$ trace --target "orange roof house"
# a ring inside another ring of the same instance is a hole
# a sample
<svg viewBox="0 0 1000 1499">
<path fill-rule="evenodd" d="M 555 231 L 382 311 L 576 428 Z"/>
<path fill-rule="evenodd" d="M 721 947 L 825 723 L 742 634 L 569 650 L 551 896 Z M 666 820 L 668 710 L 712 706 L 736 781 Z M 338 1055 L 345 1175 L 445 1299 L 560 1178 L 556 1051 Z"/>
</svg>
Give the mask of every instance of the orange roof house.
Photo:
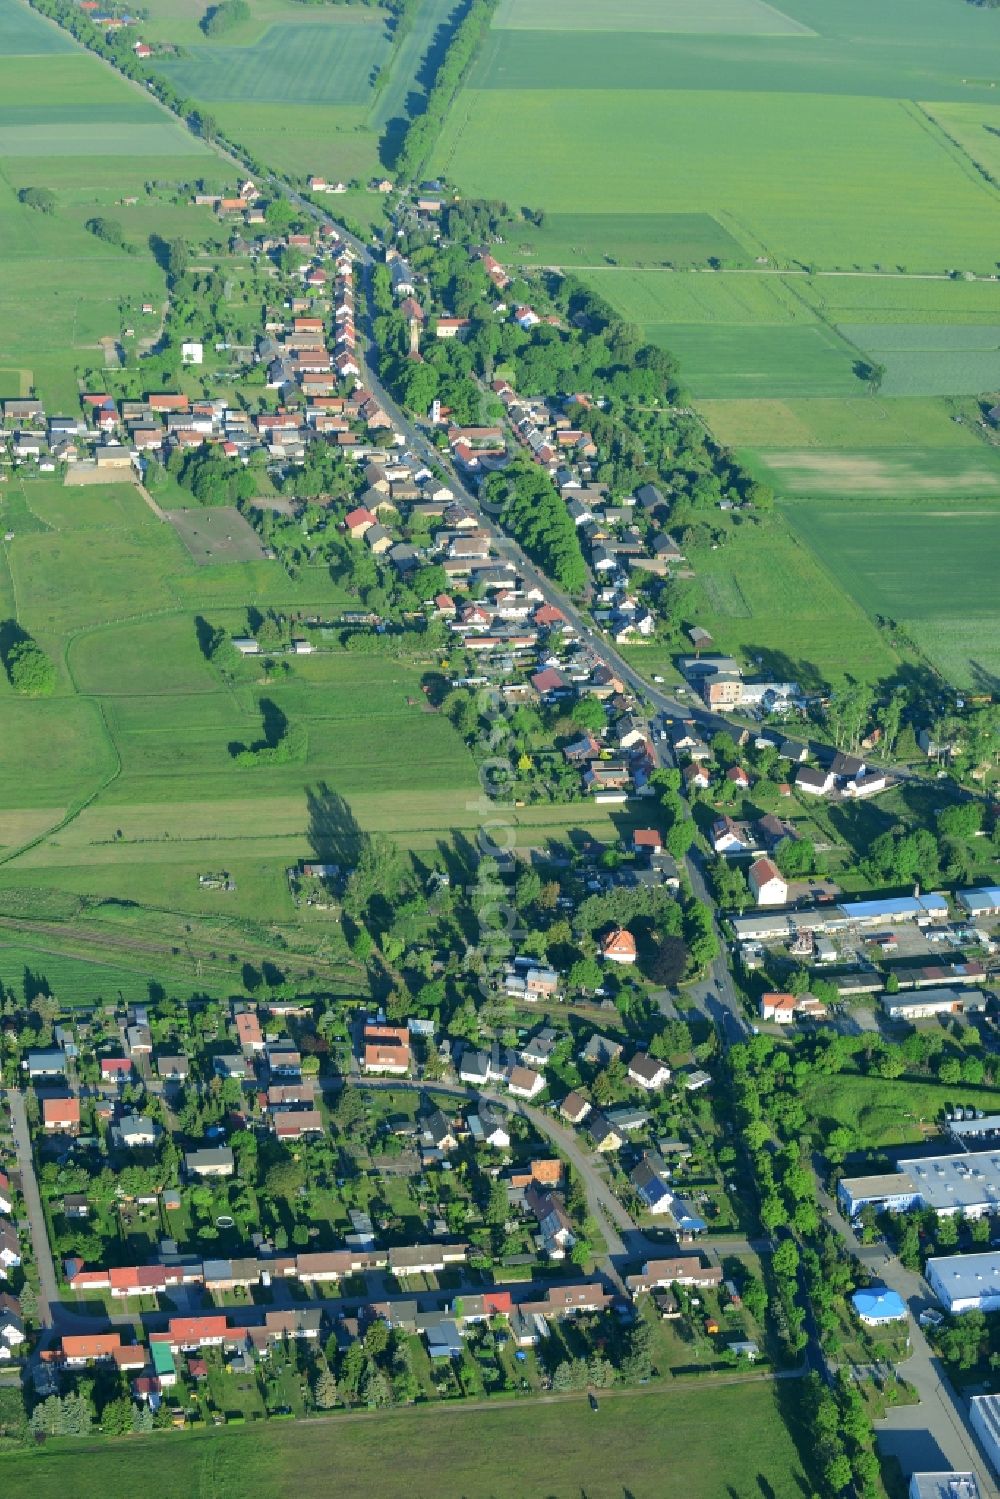
<svg viewBox="0 0 1000 1499">
<path fill-rule="evenodd" d="M 637 959 L 637 951 L 634 936 L 626 929 L 615 926 L 601 941 L 601 956 L 607 961 L 625 965 L 634 964 Z"/>
</svg>

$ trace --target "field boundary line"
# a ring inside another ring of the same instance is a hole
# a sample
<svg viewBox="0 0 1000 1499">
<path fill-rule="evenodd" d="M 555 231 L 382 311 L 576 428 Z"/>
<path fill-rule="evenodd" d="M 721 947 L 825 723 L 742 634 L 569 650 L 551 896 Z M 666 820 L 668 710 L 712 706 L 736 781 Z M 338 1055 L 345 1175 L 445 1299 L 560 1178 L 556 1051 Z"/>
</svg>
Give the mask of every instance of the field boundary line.
<svg viewBox="0 0 1000 1499">
<path fill-rule="evenodd" d="M 9 863 L 40 845 L 74 821 L 96 800 L 99 795 L 116 781 L 122 773 L 123 765 L 118 747 L 110 728 L 102 705 L 97 703 L 97 710 L 103 726 L 106 739 L 116 762 L 114 769 L 91 793 L 77 803 L 69 806 L 63 816 L 54 824 L 22 845 L 0 855 L 0 866 Z"/>
<path fill-rule="evenodd" d="M 980 166 L 975 160 L 918 101 L 902 101 L 907 112 L 924 132 L 956 163 L 967 177 L 995 198 L 1000 197 L 1000 186 L 986 169 Z"/>
</svg>

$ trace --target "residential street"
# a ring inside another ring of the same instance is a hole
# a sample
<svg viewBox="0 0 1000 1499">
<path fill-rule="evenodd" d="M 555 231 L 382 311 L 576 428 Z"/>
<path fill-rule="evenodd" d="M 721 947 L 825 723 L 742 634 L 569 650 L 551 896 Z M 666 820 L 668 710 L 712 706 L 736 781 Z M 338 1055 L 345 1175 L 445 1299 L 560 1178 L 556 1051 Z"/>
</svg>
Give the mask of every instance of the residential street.
<svg viewBox="0 0 1000 1499">
<path fill-rule="evenodd" d="M 7 1096 L 10 1107 L 15 1146 L 34 1253 L 39 1275 L 39 1317 L 43 1327 L 51 1326 L 52 1310 L 58 1303 L 58 1286 L 40 1194 L 35 1173 L 24 1094 L 18 1089 L 8 1089 Z"/>
</svg>

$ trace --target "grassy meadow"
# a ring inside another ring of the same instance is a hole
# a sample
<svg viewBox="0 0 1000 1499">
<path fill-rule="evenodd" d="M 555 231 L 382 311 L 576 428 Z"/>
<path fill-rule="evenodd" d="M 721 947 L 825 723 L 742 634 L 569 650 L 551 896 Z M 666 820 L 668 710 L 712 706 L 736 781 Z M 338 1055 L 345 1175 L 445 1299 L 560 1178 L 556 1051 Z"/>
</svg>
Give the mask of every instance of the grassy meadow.
<svg viewBox="0 0 1000 1499">
<path fill-rule="evenodd" d="M 325 567 L 306 568 L 294 582 L 275 561 L 196 563 L 171 525 L 158 521 L 131 486 L 67 488 L 44 478 L 0 488 L 0 527 L 14 533 L 0 556 L 0 609 L 16 616 L 58 663 L 57 696 L 39 704 L 18 700 L 0 678 L 5 730 L 0 750 L 0 890 L 29 885 L 195 910 L 295 918 L 283 876 L 288 865 L 318 852 L 335 859 L 352 858 L 359 829 L 384 832 L 405 847 L 435 853 L 459 828 L 471 833 L 481 824 L 473 759 L 448 719 L 430 710 L 421 688 L 422 675 L 435 661 L 362 655 L 331 646 L 293 664 L 293 676 L 267 682 L 254 662 L 230 685 L 205 660 L 197 641 L 196 615 L 237 633 L 244 630 L 248 604 L 334 616 L 348 602 Z M 613 836 L 610 811 L 583 805 L 512 810 L 518 841 L 534 844 L 583 826 Z M 260 740 L 265 717 L 277 713 L 305 731 L 304 751 L 295 763 L 247 767 L 235 763 L 236 748 Z M 223 867 L 236 878 L 236 894 L 200 890 L 197 875 Z M 40 735 L 47 748 L 43 758 L 33 751 Z"/>
<path fill-rule="evenodd" d="M 67 489 L 41 480 L 0 490 L 0 524 L 15 531 L 4 552 L 10 587 L 5 604 L 59 664 L 57 696 L 40 704 L 18 701 L 2 681 L 5 732 L 0 749 L 0 852 L 6 876 L 30 867 L 41 885 L 67 867 L 84 871 L 94 892 L 125 894 L 151 863 L 174 865 L 178 898 L 197 898 L 197 870 L 276 858 L 284 866 L 310 853 L 327 786 L 348 800 L 353 818 L 429 848 L 448 836 L 463 789 L 472 801 L 477 783 L 472 759 L 448 721 L 428 710 L 419 684 L 425 664 L 366 658 L 338 650 L 310 659 L 291 680 L 270 684 L 252 676 L 231 688 L 209 667 L 198 646 L 195 615 L 240 630 L 249 602 L 327 612 L 343 603 L 326 570 L 316 568 L 294 584 L 275 562 L 196 567 L 172 527 L 157 520 L 131 487 Z M 231 746 L 257 741 L 271 704 L 306 730 L 307 747 L 300 763 L 249 769 L 235 765 Z M 44 758 L 32 753 L 39 734 L 47 745 Z M 475 827 L 472 811 L 459 816 Z"/>
<path fill-rule="evenodd" d="M 475 1499 L 578 1499 L 583 1490 L 592 1499 L 651 1499 L 664 1493 L 664 1472 L 678 1491 L 696 1491 L 701 1499 L 727 1499 L 759 1488 L 778 1499 L 795 1499 L 810 1486 L 795 1444 L 805 1440 L 798 1416 L 799 1397 L 795 1382 L 764 1383 L 603 1396 L 596 1416 L 583 1396 L 553 1404 L 499 1402 L 491 1409 L 432 1409 L 291 1424 L 273 1422 L 239 1429 L 108 1442 L 50 1444 L 36 1453 L 0 1456 L 0 1475 L 12 1492 L 31 1491 L 36 1499 L 61 1499 L 69 1481 L 80 1498 L 122 1499 L 133 1491 L 137 1463 L 152 1474 L 161 1499 L 188 1499 L 192 1492 L 218 1499 L 245 1499 L 248 1470 L 259 1499 L 307 1499 L 333 1492 L 359 1493 L 359 1474 L 375 1474 L 380 1499 L 439 1499 L 443 1495 Z M 734 1440 L 714 1440 L 721 1421 Z"/>
</svg>

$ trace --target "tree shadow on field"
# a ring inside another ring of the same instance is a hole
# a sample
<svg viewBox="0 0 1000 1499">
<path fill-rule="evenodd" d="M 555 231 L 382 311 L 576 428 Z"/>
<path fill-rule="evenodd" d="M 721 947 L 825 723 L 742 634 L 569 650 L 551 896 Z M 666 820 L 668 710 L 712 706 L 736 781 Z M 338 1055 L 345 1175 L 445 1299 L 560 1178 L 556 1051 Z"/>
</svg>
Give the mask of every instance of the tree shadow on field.
<svg viewBox="0 0 1000 1499">
<path fill-rule="evenodd" d="M 12 617 L 0 622 L 0 657 L 6 670 L 10 651 L 17 645 L 28 641 L 30 637 Z"/>
<path fill-rule="evenodd" d="M 344 797 L 321 781 L 316 787 L 306 787 L 306 798 L 309 817 L 307 835 L 310 845 L 317 860 L 326 863 L 336 863 L 349 866 L 355 863 L 365 835 Z"/>
<path fill-rule="evenodd" d="M 771 680 L 787 682 L 794 681 L 805 691 L 819 691 L 826 685 L 823 675 L 815 664 L 803 659 L 796 660 L 785 652 L 764 646 L 748 644 L 743 648 L 747 658 L 757 666 L 764 677 Z"/>
</svg>

